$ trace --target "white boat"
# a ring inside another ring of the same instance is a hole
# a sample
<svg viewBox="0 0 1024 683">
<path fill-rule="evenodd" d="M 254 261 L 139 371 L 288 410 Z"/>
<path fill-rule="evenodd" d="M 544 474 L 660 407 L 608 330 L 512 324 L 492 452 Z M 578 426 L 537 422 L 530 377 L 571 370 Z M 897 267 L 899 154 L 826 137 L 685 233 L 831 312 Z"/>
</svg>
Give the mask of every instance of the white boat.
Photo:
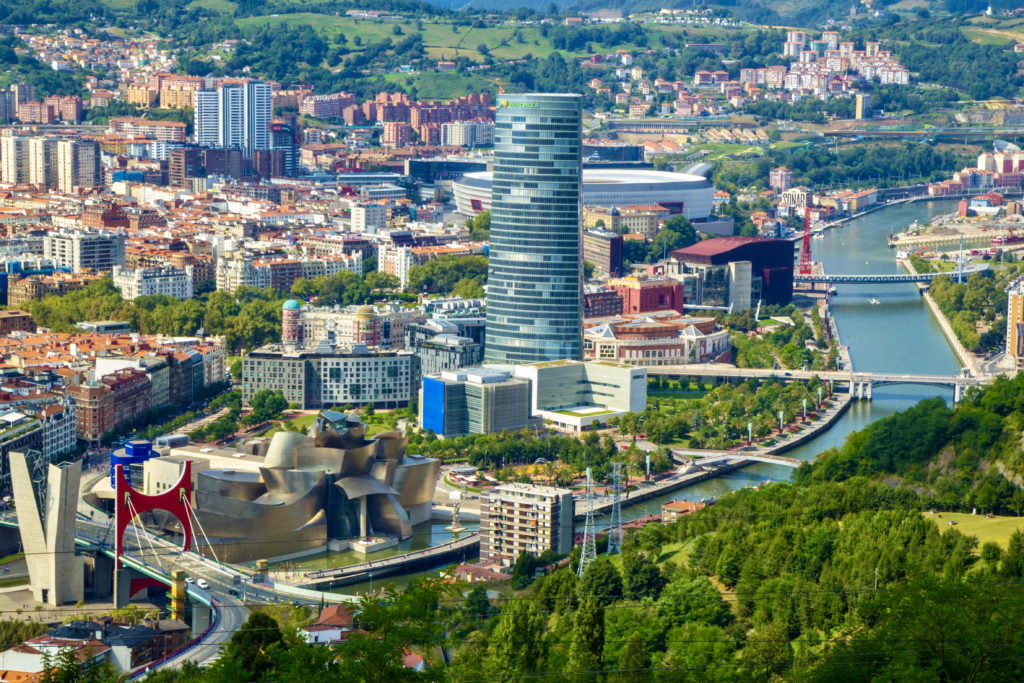
<svg viewBox="0 0 1024 683">
<path fill-rule="evenodd" d="M 869 303 L 873 305 L 877 305 L 881 303 L 879 298 L 869 298 Z"/>
<path fill-rule="evenodd" d="M 896 254 L 896 258 L 899 260 L 903 260 L 908 258 L 908 252 L 906 251 L 901 251 L 897 250 Z"/>
</svg>

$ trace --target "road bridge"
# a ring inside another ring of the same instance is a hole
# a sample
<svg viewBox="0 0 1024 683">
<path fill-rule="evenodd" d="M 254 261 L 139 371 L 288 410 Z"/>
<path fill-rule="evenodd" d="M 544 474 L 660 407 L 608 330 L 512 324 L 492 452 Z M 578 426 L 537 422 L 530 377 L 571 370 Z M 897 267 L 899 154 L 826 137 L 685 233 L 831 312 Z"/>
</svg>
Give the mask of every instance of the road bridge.
<svg viewBox="0 0 1024 683">
<path fill-rule="evenodd" d="M 716 452 L 704 457 L 694 457 L 693 463 L 700 466 L 740 460 L 758 462 L 781 465 L 794 468 L 800 466 L 804 461 L 784 456 L 765 453 L 737 451 L 729 451 L 727 452 Z M 695 456 L 701 453 L 708 453 L 708 451 L 699 452 L 694 451 Z M 686 455 L 689 451 L 679 451 L 681 455 Z M 678 452 L 673 448 L 674 455 Z"/>
<path fill-rule="evenodd" d="M 825 274 L 803 275 L 794 273 L 793 280 L 794 284 L 878 284 L 907 282 L 912 283 L 929 283 L 935 278 L 941 275 L 947 275 L 954 278 L 980 272 L 988 269 L 988 264 L 979 264 L 960 270 L 947 272 L 917 273 L 867 274 Z"/>
<path fill-rule="evenodd" d="M 648 376 L 693 377 L 741 381 L 752 378 L 759 379 L 777 379 L 785 382 L 796 381 L 808 381 L 815 377 L 845 387 L 854 398 L 871 400 L 873 387 L 898 384 L 946 387 L 954 389 L 954 401 L 958 403 L 966 389 L 983 385 L 992 382 L 992 377 L 973 377 L 958 375 L 916 375 L 889 373 L 839 371 L 819 371 L 739 368 L 728 364 L 701 364 L 648 367 Z"/>
</svg>

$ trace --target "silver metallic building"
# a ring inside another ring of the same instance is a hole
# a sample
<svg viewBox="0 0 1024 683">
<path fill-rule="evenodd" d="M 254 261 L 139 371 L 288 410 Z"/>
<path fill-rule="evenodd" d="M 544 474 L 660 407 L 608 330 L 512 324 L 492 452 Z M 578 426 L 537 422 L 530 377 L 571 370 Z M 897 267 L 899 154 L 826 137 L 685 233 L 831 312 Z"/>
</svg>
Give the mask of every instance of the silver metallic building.
<svg viewBox="0 0 1024 683">
<path fill-rule="evenodd" d="M 533 94 L 525 95 L 503 95 L 497 99 L 488 285 L 485 363 L 516 364 L 582 357 L 581 231 L 580 227 L 582 96 L 573 94 Z"/>
</svg>

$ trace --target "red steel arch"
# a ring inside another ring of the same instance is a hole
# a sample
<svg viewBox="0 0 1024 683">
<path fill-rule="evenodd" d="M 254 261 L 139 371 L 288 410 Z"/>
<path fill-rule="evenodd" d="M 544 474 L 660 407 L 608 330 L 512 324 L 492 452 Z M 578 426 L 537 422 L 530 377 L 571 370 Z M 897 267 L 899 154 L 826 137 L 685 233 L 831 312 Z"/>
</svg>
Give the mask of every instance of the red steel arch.
<svg viewBox="0 0 1024 683">
<path fill-rule="evenodd" d="M 116 528 L 115 545 L 115 569 L 120 569 L 123 552 L 123 538 L 125 531 L 135 516 L 128 508 L 129 500 L 136 514 L 154 510 L 162 510 L 172 514 L 181 522 L 184 535 L 183 551 L 191 549 L 193 535 L 190 516 L 187 509 L 191 496 L 191 462 L 186 459 L 182 473 L 175 485 L 166 491 L 155 495 L 144 494 L 131 487 L 124 475 L 122 464 L 115 465 L 115 524 Z"/>
</svg>

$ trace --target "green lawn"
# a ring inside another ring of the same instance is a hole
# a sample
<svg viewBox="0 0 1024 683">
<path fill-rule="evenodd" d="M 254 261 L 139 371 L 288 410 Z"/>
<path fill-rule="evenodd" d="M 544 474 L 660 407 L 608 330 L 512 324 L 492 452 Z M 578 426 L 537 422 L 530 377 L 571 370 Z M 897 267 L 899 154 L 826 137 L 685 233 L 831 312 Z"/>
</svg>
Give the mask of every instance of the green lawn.
<svg viewBox="0 0 1024 683">
<path fill-rule="evenodd" d="M 550 41 L 542 35 L 539 28 L 518 26 L 493 26 L 482 28 L 459 26 L 454 32 L 450 23 L 423 23 L 420 32 L 428 56 L 432 59 L 466 57 L 480 62 L 482 55 L 475 49 L 481 44 L 486 45 L 491 55 L 497 59 L 519 59 L 529 54 L 538 57 L 546 57 L 554 51 Z M 396 42 L 417 32 L 417 23 L 411 20 L 389 21 L 361 19 L 310 12 L 269 15 L 241 18 L 235 21 L 240 27 L 255 27 L 279 24 L 312 26 L 334 44 L 339 33 L 346 35 L 349 49 L 357 49 L 352 38 L 361 35 L 363 42 L 378 43 L 389 37 Z M 604 52 L 619 49 L 638 51 L 644 49 L 637 45 L 626 43 L 612 46 L 604 45 L 594 48 Z M 402 35 L 394 35 L 395 25 L 401 27 Z M 564 54 L 583 55 L 589 54 L 581 50 Z M 222 2 L 225 0 L 195 0 L 199 2 Z"/>
<path fill-rule="evenodd" d="M 1024 530 L 1024 517 L 1010 517 L 998 516 L 991 518 L 986 518 L 984 514 L 973 515 L 965 513 L 953 513 L 944 512 L 936 514 L 923 513 L 926 518 L 933 521 L 944 531 L 953 528 L 966 535 L 978 537 L 979 548 L 989 541 L 997 542 L 1005 551 L 1008 545 L 1008 539 L 1015 530 Z M 955 521 L 956 525 L 952 527 L 948 526 L 948 521 Z"/>
<path fill-rule="evenodd" d="M 4 588 L 24 585 L 28 585 L 29 581 L 29 578 L 26 574 L 25 576 L 13 577 L 6 577 L 0 578 L 0 588 Z"/>
<path fill-rule="evenodd" d="M 193 0 L 186 6 L 188 9 L 199 8 L 203 8 L 215 11 L 221 14 L 233 14 L 237 7 L 237 3 L 229 0 Z"/>
<path fill-rule="evenodd" d="M 446 73 L 425 72 L 417 74 L 405 74 L 393 73 L 385 74 L 384 78 L 390 82 L 398 83 L 406 88 L 415 87 L 418 100 L 447 100 L 472 93 L 493 92 L 496 88 L 494 79 L 477 73 L 450 72 Z"/>
<path fill-rule="evenodd" d="M 689 553 L 689 547 L 692 543 L 692 539 L 682 542 L 673 542 L 662 546 L 656 560 L 657 564 L 662 565 L 672 560 L 677 565 L 685 565 L 687 557 Z M 617 568 L 621 569 L 621 554 L 617 554 L 609 557 L 611 561 Z"/>
<path fill-rule="evenodd" d="M 11 554 L 6 556 L 0 557 L 0 565 L 6 564 L 13 561 L 20 560 L 25 558 L 25 554 L 23 552 L 19 553 Z"/>
</svg>

